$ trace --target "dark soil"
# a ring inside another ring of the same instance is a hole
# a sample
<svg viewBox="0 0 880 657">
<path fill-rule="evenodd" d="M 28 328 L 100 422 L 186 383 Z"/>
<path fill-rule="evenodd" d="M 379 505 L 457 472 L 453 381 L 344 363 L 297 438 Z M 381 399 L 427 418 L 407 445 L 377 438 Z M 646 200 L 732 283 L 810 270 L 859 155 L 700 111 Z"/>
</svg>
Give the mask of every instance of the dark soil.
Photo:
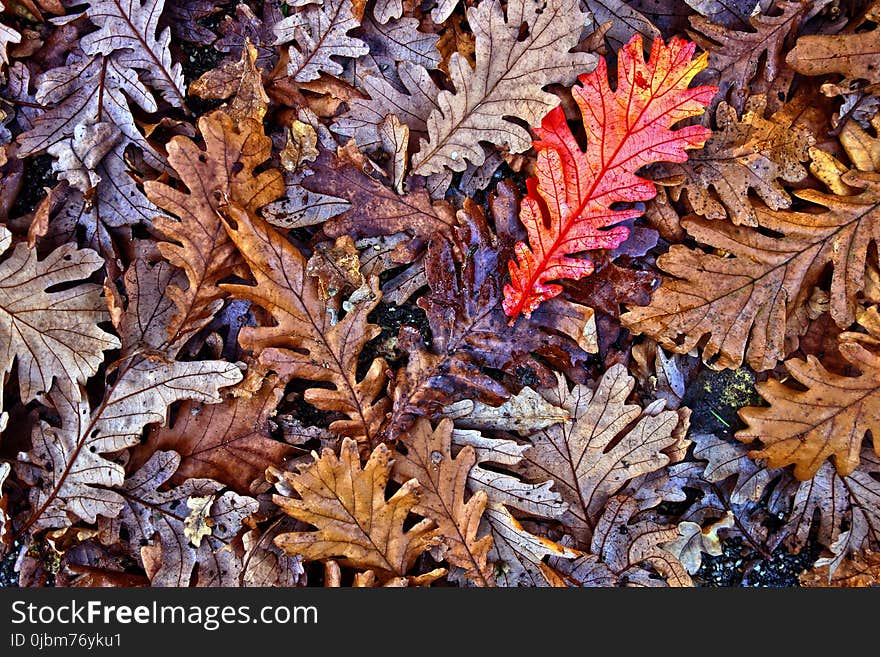
<svg viewBox="0 0 880 657">
<path fill-rule="evenodd" d="M 16 541 L 10 550 L 0 562 L 0 587 L 18 587 L 18 574 L 14 570 L 14 566 L 17 559 L 20 547 L 20 542 Z"/>
<path fill-rule="evenodd" d="M 398 346 L 397 336 L 401 327 L 407 325 L 418 329 L 426 345 L 431 345 L 431 335 L 426 316 L 423 310 L 414 304 L 393 305 L 380 302 L 376 308 L 368 315 L 368 321 L 377 324 L 382 331 L 378 336 L 367 342 L 359 357 L 357 374 L 361 378 L 375 358 L 384 358 L 391 367 L 399 367 L 406 355 Z"/>
<path fill-rule="evenodd" d="M 722 542 L 723 554 L 716 557 L 703 554 L 701 569 L 694 576 L 694 582 L 701 587 L 799 587 L 798 575 L 809 568 L 817 558 L 818 552 L 815 548 L 803 550 L 796 556 L 783 547 L 778 548 L 773 554 L 771 559 L 763 559 L 737 536 Z"/>
<path fill-rule="evenodd" d="M 46 195 L 45 187 L 54 187 L 56 180 L 51 168 L 53 161 L 53 156 L 46 154 L 29 158 L 24 161 L 24 176 L 21 190 L 13 206 L 8 213 L 10 217 L 19 217 L 33 212 L 38 204 Z"/>
</svg>

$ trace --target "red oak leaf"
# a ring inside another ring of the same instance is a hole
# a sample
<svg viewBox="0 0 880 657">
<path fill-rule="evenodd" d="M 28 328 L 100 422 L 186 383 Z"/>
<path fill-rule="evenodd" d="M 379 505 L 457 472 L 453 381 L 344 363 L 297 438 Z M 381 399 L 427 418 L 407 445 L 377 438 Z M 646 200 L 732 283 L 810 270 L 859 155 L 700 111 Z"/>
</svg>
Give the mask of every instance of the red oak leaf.
<svg viewBox="0 0 880 657">
<path fill-rule="evenodd" d="M 688 87 L 694 76 L 706 67 L 707 54 L 693 58 L 695 44 L 674 37 L 668 45 L 655 38 L 646 64 L 639 34 L 619 51 L 617 88 L 613 92 L 608 83 L 606 62 L 600 59 L 594 72 L 580 77 L 581 85 L 571 90 L 580 108 L 587 137 L 587 151 L 582 151 L 566 122 L 563 111 L 559 106 L 545 116 L 538 133 L 536 177 L 527 180 L 528 194 L 521 204 L 520 219 L 527 229 L 529 244 L 518 242 L 515 247 L 516 260 L 509 261 L 511 281 L 504 289 L 504 311 L 514 321 L 521 313 L 528 317 L 542 302 L 559 294 L 563 287 L 549 282 L 558 279 L 579 279 L 592 273 L 594 266 L 589 259 L 568 257 L 587 250 L 616 248 L 629 236 L 627 227 L 605 228 L 642 214 L 634 208 L 612 209 L 613 203 L 647 201 L 657 194 L 653 182 L 635 175 L 640 168 L 652 162 L 686 162 L 686 150 L 702 147 L 711 134 L 710 129 L 693 124 L 674 131 L 670 128 L 681 120 L 701 114 L 717 92 L 717 86 Z"/>
</svg>

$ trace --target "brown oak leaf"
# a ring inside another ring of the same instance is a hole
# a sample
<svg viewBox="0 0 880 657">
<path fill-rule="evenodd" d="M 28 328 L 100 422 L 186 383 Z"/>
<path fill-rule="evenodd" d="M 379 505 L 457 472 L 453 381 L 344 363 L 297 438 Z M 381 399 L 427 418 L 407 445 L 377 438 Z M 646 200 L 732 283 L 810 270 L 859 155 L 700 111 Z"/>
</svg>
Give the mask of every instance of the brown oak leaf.
<svg viewBox="0 0 880 657">
<path fill-rule="evenodd" d="M 501 504 L 492 504 L 486 509 L 484 516 L 487 526 L 491 533 L 493 544 L 489 556 L 496 564 L 496 585 L 504 587 L 532 586 L 543 587 L 551 584 L 544 569 L 545 565 L 543 560 L 548 557 L 568 560 L 577 557 L 580 552 L 564 545 L 530 532 Z"/>
<path fill-rule="evenodd" d="M 190 478 L 178 486 L 166 488 L 179 462 L 179 456 L 174 451 L 161 451 L 156 453 L 116 490 L 123 503 L 117 518 L 101 518 L 99 537 L 104 544 L 111 545 L 121 540 L 120 530 L 125 527 L 128 542 L 134 547 L 133 553 L 140 556 L 152 586 L 189 586 L 193 577 L 197 586 L 237 586 L 242 568 L 240 556 L 230 546 L 242 529 L 242 520 L 258 510 L 257 500 L 230 491 L 222 492 L 223 485 L 209 479 Z M 192 532 L 192 508 L 201 506 L 203 513 L 197 535 Z M 156 551 L 162 558 L 154 561 L 147 556 Z"/>
<path fill-rule="evenodd" d="M 155 227 L 170 241 L 158 242 L 158 248 L 164 258 L 187 273 L 188 287 L 169 286 L 167 292 L 179 309 L 168 328 L 168 345 L 177 345 L 208 322 L 221 305 L 224 293 L 217 285 L 221 279 L 231 274 L 240 261 L 218 215 L 220 206 L 231 202 L 253 211 L 281 195 L 284 190 L 283 178 L 277 170 L 254 171 L 270 157 L 271 141 L 264 135 L 261 123 L 248 119 L 236 122 L 221 110 L 199 118 L 199 130 L 205 142 L 204 151 L 184 136 L 174 137 L 168 145 L 168 159 L 189 191 L 185 192 L 158 181 L 147 181 L 144 186 L 148 197 L 159 206 L 175 215 L 178 220 L 163 217 L 155 220 Z"/>
<path fill-rule="evenodd" d="M 340 412 L 347 418 L 333 421 L 329 429 L 341 435 L 355 437 L 366 446 L 375 445 L 387 408 L 385 362 L 381 359 L 373 360 L 366 374 L 359 378 L 356 374 L 358 357 L 367 341 L 379 334 L 379 327 L 367 322 L 367 315 L 379 303 L 380 295 L 375 278 L 370 283 L 372 294 L 361 299 L 339 321 L 319 296 L 318 281 L 307 273 L 307 261 L 299 250 L 263 219 L 231 204 L 225 210 L 229 218 L 226 228 L 230 238 L 247 262 L 256 285 L 222 284 L 222 288 L 234 297 L 250 301 L 264 308 L 276 322 L 274 326 L 244 327 L 238 336 L 241 346 L 257 353 L 262 363 L 286 379 L 293 377 L 310 381 L 329 383 L 333 388 L 314 387 L 305 391 L 304 400 L 322 410 Z"/>
<path fill-rule="evenodd" d="M 730 29 L 712 22 L 701 16 L 691 16 L 690 21 L 694 29 L 687 31 L 698 46 L 709 52 L 709 72 L 717 76 L 720 92 L 716 98 L 724 101 L 730 92 L 730 103 L 737 112 L 743 111 L 752 81 L 761 67 L 762 78 L 767 82 L 774 82 L 782 67 L 782 53 L 785 42 L 789 35 L 797 31 L 812 3 L 784 0 L 776 0 L 774 6 L 779 15 L 756 14 L 749 18 L 750 31 Z"/>
<path fill-rule="evenodd" d="M 502 309 L 504 270 L 510 246 L 491 231 L 485 212 L 468 198 L 457 215 L 458 225 L 449 239 L 435 239 L 430 242 L 425 265 L 430 292 L 419 299 L 418 305 L 425 310 L 432 335 L 431 347 L 426 347 L 415 330 L 405 327 L 400 331 L 399 342 L 409 355 L 407 366 L 398 373 L 393 393 L 394 404 L 385 434 L 395 438 L 415 416 L 436 414 L 444 406 L 468 398 L 498 406 L 510 396 L 506 387 L 480 369 L 488 367 L 515 375 L 518 367 L 529 368 L 547 383 L 554 380 L 547 367 L 531 354 L 535 352 L 557 365 L 572 366 L 586 358 L 585 348 L 589 346 L 593 317 L 591 308 L 556 298 L 533 314 L 532 324 L 519 323 L 511 328 Z M 511 186 L 499 185 L 497 193 L 490 197 L 496 226 L 506 221 L 503 216 L 508 209 L 515 209 L 517 196 Z"/>
<path fill-rule="evenodd" d="M 680 418 L 675 411 L 661 411 L 654 414 L 646 413 L 637 405 L 625 403 L 636 382 L 622 365 L 615 365 L 605 373 L 594 391 L 584 385 L 575 386 L 570 392 L 562 379 L 556 389 L 548 393 L 553 404 L 570 411 L 571 421 L 554 425 L 528 437 L 532 447 L 525 452 L 521 469 L 528 476 L 554 479 L 555 487 L 569 505 L 569 512 L 560 520 L 572 530 L 580 544 L 588 544 L 609 499 L 631 480 L 643 474 L 658 470 L 671 461 L 665 451 L 675 446 L 678 438 L 674 433 Z"/>
<path fill-rule="evenodd" d="M 676 528 L 661 525 L 649 518 L 637 518 L 640 507 L 638 500 L 625 494 L 614 496 L 606 505 L 596 526 L 589 553 L 574 560 L 550 559 L 550 564 L 565 585 L 579 587 L 602 586 L 691 587 L 693 583 L 684 565 L 661 545 L 675 539 L 678 533 Z"/>
<path fill-rule="evenodd" d="M 123 502 L 115 488 L 123 483 L 124 467 L 104 456 L 138 444 L 145 425 L 165 422 L 169 406 L 175 401 L 189 399 L 210 403 L 220 401 L 219 388 L 237 383 L 243 376 L 236 364 L 219 361 L 169 362 L 135 358 L 121 367 L 115 380 L 108 388 L 103 399 L 92 409 L 79 387 L 60 381 L 48 396 L 62 422 L 57 427 L 41 421 L 35 425 L 31 436 L 32 450 L 17 464 L 33 486 L 30 493 L 33 511 L 25 526 L 43 528 L 65 527 L 79 519 L 92 523 L 98 515 L 112 517 L 118 514 Z"/>
<path fill-rule="evenodd" d="M 3 354 L 0 365 L 3 381 L 17 359 L 18 382 L 21 399 L 26 403 L 48 392 L 55 381 L 68 384 L 80 384 L 96 373 L 103 360 L 103 351 L 118 348 L 119 340 L 99 327 L 98 323 L 109 318 L 99 285 L 91 283 L 70 284 L 87 278 L 104 264 L 102 258 L 89 249 L 77 249 L 75 244 L 66 244 L 53 251 L 44 260 L 38 260 L 37 252 L 22 241 L 0 265 L 0 348 Z M 0 226 L 0 255 L 12 246 L 12 235 L 5 226 Z"/>
<path fill-rule="evenodd" d="M 803 573 L 799 577 L 800 585 L 806 587 L 880 587 L 880 552 L 867 551 L 863 554 L 857 554 L 844 560 L 833 574 L 828 564 L 821 560 L 811 569 Z"/>
<path fill-rule="evenodd" d="M 449 62 L 450 77 L 456 92 L 442 90 L 437 97 L 437 107 L 427 119 L 428 139 L 423 141 L 412 161 L 414 173 L 425 176 L 442 172 L 444 168 L 463 172 L 468 161 L 480 166 L 486 157 L 479 141 L 489 142 L 517 154 L 529 150 L 532 142 L 529 132 L 506 118 L 515 117 L 534 127 L 559 102 L 559 98 L 541 89 L 550 83 L 571 84 L 578 75 L 591 71 L 597 60 L 591 53 L 570 52 L 578 43 L 586 18 L 576 0 L 549 0 L 539 6 L 523 0 L 510 0 L 505 13 L 499 0 L 488 0 L 467 10 L 468 22 L 476 37 L 476 69 L 459 53 L 453 53 Z"/>
<path fill-rule="evenodd" d="M 763 448 L 750 451 L 751 457 L 766 459 L 770 468 L 794 464 L 794 475 L 803 481 L 814 476 L 826 459 L 832 458 L 838 472 L 843 476 L 851 474 L 858 466 L 864 438 L 870 431 L 876 452 L 880 455 L 880 356 L 853 340 L 847 339 L 853 334 L 844 332 L 839 349 L 841 355 L 860 372 L 860 376 L 843 376 L 829 372 L 815 356 L 809 355 L 806 361 L 795 359 L 786 361 L 785 366 L 794 379 L 807 389 L 801 390 L 773 379 L 757 384 L 757 390 L 770 406 L 741 408 L 738 414 L 749 426 L 737 433 L 737 438 L 745 443 L 760 439 Z"/>
<path fill-rule="evenodd" d="M 854 33 L 810 35 L 800 37 L 786 57 L 786 63 L 799 73 L 812 76 L 834 73 L 839 73 L 850 79 L 863 79 L 872 84 L 880 84 L 880 65 L 878 61 L 880 54 L 880 26 L 872 29 Z M 865 16 L 865 20 L 877 24 L 880 20 L 880 4 L 874 3 Z"/>
<path fill-rule="evenodd" d="M 808 189 L 794 194 L 799 198 L 825 208 L 825 212 L 777 211 L 755 206 L 759 225 L 781 236 L 771 237 L 757 230 L 689 217 L 681 225 L 699 242 L 724 251 L 720 253 L 675 245 L 657 261 L 658 266 L 672 277 L 666 279 L 647 306 L 633 308 L 620 319 L 634 333 L 646 333 L 668 350 L 686 354 L 705 338 L 702 355 L 704 362 L 715 369 L 737 368 L 745 359 L 754 370 L 770 369 L 797 345 L 797 337 L 805 330 L 809 319 L 807 304 L 828 263 L 833 265 L 830 306 L 831 315 L 841 328 L 854 322 L 857 296 L 865 285 L 865 266 L 871 242 L 880 243 L 880 174 L 849 171 L 840 178 L 845 184 L 861 192 L 845 197 Z"/>
<path fill-rule="evenodd" d="M 294 452 L 294 448 L 270 437 L 269 421 L 284 391 L 277 377 L 271 374 L 264 379 L 262 387 L 252 395 L 229 396 L 218 404 L 205 404 L 189 401 L 179 407 L 172 425 L 151 430 L 144 443 L 134 449 L 127 469 L 138 468 L 156 451 L 173 450 L 181 456 L 179 466 L 169 481 L 177 486 L 189 478 L 208 478 L 216 480 L 241 494 L 249 494 L 252 481 L 263 479 L 266 468 L 271 465 L 278 466 Z"/>
<path fill-rule="evenodd" d="M 860 466 L 848 476 L 842 477 L 829 462 L 823 463 L 813 478 L 802 482 L 792 481 L 769 504 L 771 512 L 781 514 L 786 520 L 781 532 L 789 549 L 796 553 L 814 539 L 834 554 L 827 562 L 832 574 L 849 555 L 880 549 L 880 484 L 877 477 L 880 472 L 880 459 L 872 450 L 865 448 L 862 454 Z"/>
<path fill-rule="evenodd" d="M 408 529 L 404 529 L 404 523 L 414 506 L 419 503 L 421 485 L 415 480 L 406 481 L 391 497 L 386 499 L 386 489 L 391 473 L 391 451 L 383 444 L 378 445 L 362 469 L 356 442 L 347 438 L 342 441 L 339 457 L 326 448 L 320 456 L 315 453 L 313 463 L 301 466 L 298 473 L 285 473 L 286 482 L 299 495 L 299 499 L 275 494 L 274 501 L 288 515 L 316 527 L 316 531 L 302 531 L 283 533 L 276 537 L 275 543 L 288 554 L 301 554 L 306 561 L 339 558 L 342 564 L 378 571 L 384 578 L 405 577 L 420 555 L 437 544 L 439 540 L 433 520 L 423 519 Z"/>
<path fill-rule="evenodd" d="M 693 152 L 686 163 L 660 165 L 665 177 L 683 176 L 683 182 L 670 187 L 671 196 L 676 201 L 684 189 L 694 212 L 709 219 L 722 219 L 729 215 L 734 224 L 758 225 L 755 211 L 748 198 L 748 190 L 754 190 L 769 207 L 775 210 L 791 207 L 791 199 L 777 179 L 791 183 L 801 181 L 808 173 L 800 163 L 809 159 L 808 150 L 815 140 L 806 127 L 794 123 L 786 107 L 765 119 L 766 95 L 749 97 L 739 120 L 733 108 L 722 101 L 716 111 L 717 130 L 702 149 Z M 718 200 L 711 195 L 710 188 L 716 192 Z"/>
<path fill-rule="evenodd" d="M 474 491 L 465 502 L 467 477 L 477 459 L 473 447 L 464 446 L 454 458 L 452 452 L 452 422 L 446 418 L 432 431 L 429 421 L 422 419 L 401 440 L 394 459 L 393 476 L 400 484 L 414 478 L 420 485 L 420 497 L 412 512 L 435 521 L 444 546 L 443 557 L 452 565 L 462 568 L 466 577 L 480 586 L 490 586 L 494 581 L 492 565 L 487 562 L 487 554 L 492 544 L 491 538 L 479 532 L 480 521 L 488 500 L 486 493 L 480 490 Z"/>
<path fill-rule="evenodd" d="M 238 62 L 226 62 L 214 69 L 208 71 L 190 84 L 189 93 L 204 99 L 232 99 L 224 111 L 236 122 L 249 119 L 261 122 L 265 116 L 268 108 L 269 100 L 262 82 L 262 70 L 256 67 L 258 51 L 247 39 Z"/>
<path fill-rule="evenodd" d="M 433 202 L 424 189 L 412 189 L 403 195 L 398 195 L 389 187 L 366 173 L 341 149 L 337 156 L 323 151 L 311 166 L 313 174 L 303 179 L 302 186 L 309 191 L 330 195 L 347 201 L 351 207 L 341 214 L 329 220 L 323 227 L 326 234 L 334 238 L 346 234 L 356 238 L 386 235 L 404 231 L 425 241 L 439 234 L 448 233 L 454 224 L 454 214 L 450 205 L 444 201 Z"/>
</svg>

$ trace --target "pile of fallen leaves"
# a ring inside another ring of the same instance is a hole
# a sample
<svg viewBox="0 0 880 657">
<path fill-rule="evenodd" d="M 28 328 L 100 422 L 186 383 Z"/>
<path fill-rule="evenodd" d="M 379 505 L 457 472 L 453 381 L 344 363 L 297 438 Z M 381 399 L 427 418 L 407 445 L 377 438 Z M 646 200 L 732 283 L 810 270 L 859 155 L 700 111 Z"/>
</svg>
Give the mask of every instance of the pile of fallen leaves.
<svg viewBox="0 0 880 657">
<path fill-rule="evenodd" d="M 4 0 L 0 38 L 0 366 L 4 372 L 0 444 L 0 553 L 13 560 L 22 586 L 690 586 L 727 545 L 742 544 L 767 563 L 780 554 L 809 554 L 802 584 L 872 585 L 880 568 L 880 4 L 829 0 L 269 0 Z M 751 394 L 692 393 L 708 375 L 725 370 L 756 384 Z M 728 398 L 741 399 L 724 430 L 702 431 L 691 412 Z"/>
</svg>

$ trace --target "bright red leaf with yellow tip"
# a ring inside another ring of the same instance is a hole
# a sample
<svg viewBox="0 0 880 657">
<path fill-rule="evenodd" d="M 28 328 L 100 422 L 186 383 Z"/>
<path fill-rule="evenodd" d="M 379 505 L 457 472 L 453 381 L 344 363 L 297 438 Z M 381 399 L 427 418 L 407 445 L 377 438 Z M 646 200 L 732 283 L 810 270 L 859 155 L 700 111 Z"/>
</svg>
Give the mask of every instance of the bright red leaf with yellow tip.
<svg viewBox="0 0 880 657">
<path fill-rule="evenodd" d="M 645 63 L 641 37 L 637 35 L 619 51 L 617 89 L 612 92 L 607 79 L 607 66 L 602 58 L 593 73 L 579 77 L 583 86 L 573 88 L 572 93 L 580 108 L 587 137 L 587 150 L 583 152 L 569 128 L 560 106 L 546 115 L 538 132 L 536 176 L 527 181 L 528 193 L 521 206 L 520 217 L 528 232 L 529 244 L 518 242 L 515 247 L 516 260 L 509 261 L 511 283 L 505 286 L 503 308 L 509 317 L 528 316 L 544 301 L 560 294 L 562 287 L 549 281 L 581 278 L 592 273 L 594 266 L 588 259 L 569 257 L 587 250 L 616 248 L 629 236 L 626 226 L 608 227 L 641 214 L 637 209 L 612 209 L 613 203 L 647 201 L 656 195 L 654 183 L 635 174 L 642 166 L 655 162 L 686 162 L 686 150 L 702 147 L 712 133 L 708 128 L 692 125 L 675 130 L 671 127 L 684 119 L 701 114 L 718 90 L 713 86 L 688 87 L 694 76 L 706 67 L 706 53 L 694 59 L 695 44 L 674 37 L 667 47 L 660 38 L 653 41 L 649 59 Z"/>
</svg>

